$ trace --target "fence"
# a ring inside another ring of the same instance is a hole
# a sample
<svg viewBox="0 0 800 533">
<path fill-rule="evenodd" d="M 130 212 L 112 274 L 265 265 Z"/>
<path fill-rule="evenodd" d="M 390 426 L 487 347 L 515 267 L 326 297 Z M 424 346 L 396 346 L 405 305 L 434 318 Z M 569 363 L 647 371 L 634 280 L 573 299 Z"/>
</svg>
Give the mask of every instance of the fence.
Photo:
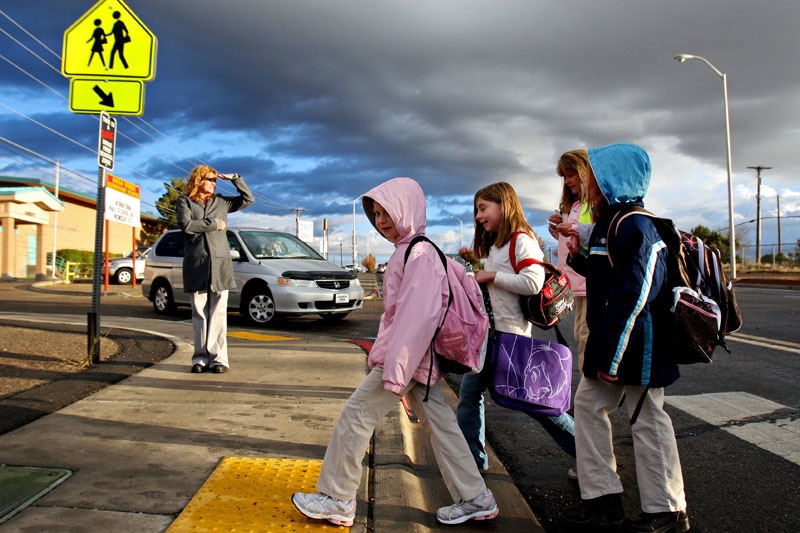
<svg viewBox="0 0 800 533">
<path fill-rule="evenodd" d="M 780 253 L 784 256 L 790 265 L 797 266 L 800 259 L 800 252 L 797 241 L 790 243 L 786 243 L 760 244 L 762 264 L 775 266 L 775 259 Z M 737 245 L 737 264 L 743 267 L 758 263 L 756 255 L 758 248 L 754 245 Z"/>
<path fill-rule="evenodd" d="M 62 279 L 66 283 L 70 283 L 75 280 L 80 279 L 92 279 L 93 273 L 93 263 L 71 262 L 60 256 L 56 256 L 55 261 L 55 268 L 53 268 L 52 259 L 52 253 L 47 253 L 47 266 L 53 273 L 53 277 Z"/>
</svg>

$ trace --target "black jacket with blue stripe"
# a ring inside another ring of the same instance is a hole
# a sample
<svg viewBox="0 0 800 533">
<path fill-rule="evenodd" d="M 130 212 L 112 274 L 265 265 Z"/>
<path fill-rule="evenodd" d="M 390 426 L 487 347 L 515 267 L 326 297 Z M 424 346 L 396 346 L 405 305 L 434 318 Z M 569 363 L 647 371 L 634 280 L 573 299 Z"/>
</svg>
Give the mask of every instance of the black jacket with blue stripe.
<svg viewBox="0 0 800 533">
<path fill-rule="evenodd" d="M 597 372 L 601 371 L 619 378 L 618 384 L 662 387 L 672 384 L 679 376 L 678 365 L 665 361 L 659 346 L 656 322 L 661 320 L 664 304 L 658 296 L 667 280 L 666 258 L 668 251 L 652 221 L 647 216 L 631 216 L 624 219 L 618 227 L 613 252 L 613 267 L 607 248 L 608 228 L 615 213 L 628 205 L 644 205 L 640 200 L 610 206 L 597 221 L 589 242 L 589 255 L 586 267 L 587 289 L 587 322 L 590 332 L 586 347 L 583 371 L 586 377 L 597 378 Z"/>
</svg>

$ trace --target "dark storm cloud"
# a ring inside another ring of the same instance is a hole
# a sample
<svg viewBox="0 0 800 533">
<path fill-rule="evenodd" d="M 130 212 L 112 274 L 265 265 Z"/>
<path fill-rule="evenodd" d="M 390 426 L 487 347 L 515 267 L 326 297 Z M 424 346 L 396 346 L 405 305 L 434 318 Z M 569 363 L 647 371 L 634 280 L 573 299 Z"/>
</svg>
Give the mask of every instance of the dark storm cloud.
<svg viewBox="0 0 800 533">
<path fill-rule="evenodd" d="M 122 162 L 152 179 L 152 189 L 201 160 L 248 174 L 255 190 L 280 204 L 303 207 L 311 217 L 349 213 L 352 199 L 382 180 L 401 174 L 418 178 L 432 202 L 447 214 L 470 218 L 472 193 L 487 183 L 502 179 L 513 182 L 532 217 L 545 217 L 559 197 L 554 161 L 565 150 L 620 141 L 640 142 L 652 153 L 661 203 L 688 220 L 702 210 L 721 227 L 726 221 L 724 120 L 721 79 L 700 61 L 674 62 L 673 56 L 681 52 L 703 55 L 729 76 L 734 171 L 736 186 L 753 189 L 751 164 L 775 166 L 769 177 L 771 187 L 797 192 L 800 89 L 797 22 L 800 9 L 795 1 L 649 1 L 501 2 L 315 1 L 278 2 L 259 0 L 132 0 L 128 4 L 159 39 L 157 79 L 146 84 L 145 119 L 182 147 L 183 154 L 149 154 L 129 142 Z M 30 0 L 1 8 L 60 53 L 62 31 L 90 7 L 89 2 Z M 52 146 L 70 156 L 82 151 L 0 112 L 0 127 L 54 158 Z M 92 146 L 96 128 L 88 117 L 75 117 L 52 105 L 39 116 L 41 121 Z M 46 93 L 37 84 L 0 64 L 4 87 Z M 682 201 L 687 187 L 698 183 L 708 185 L 695 196 L 717 195 L 700 204 Z M 37 68 L 38 75 L 66 94 L 66 79 Z M 143 146 L 151 140 L 125 124 L 124 132 Z M 226 136 L 242 140 L 240 152 L 219 142 Z M 737 195 L 737 205 L 750 201 L 745 190 Z M 800 198 L 785 202 L 800 211 Z M 138 160 L 125 161 L 132 150 Z M 253 209 L 270 209 L 262 202 Z"/>
</svg>

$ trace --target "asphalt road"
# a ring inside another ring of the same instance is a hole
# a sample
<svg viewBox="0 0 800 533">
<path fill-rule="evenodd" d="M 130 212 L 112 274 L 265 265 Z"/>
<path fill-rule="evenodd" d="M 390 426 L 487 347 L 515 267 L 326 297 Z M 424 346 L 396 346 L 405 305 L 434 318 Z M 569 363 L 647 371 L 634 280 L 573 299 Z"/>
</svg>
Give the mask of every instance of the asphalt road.
<svg viewBox="0 0 800 533">
<path fill-rule="evenodd" d="M 717 349 L 714 364 L 683 367 L 683 378 L 668 390 L 668 411 L 672 417 L 679 443 L 693 532 L 800 531 L 800 493 L 797 482 L 800 471 L 800 393 L 796 384 L 800 371 L 800 304 L 800 291 L 757 287 L 740 287 L 737 291 L 745 321 L 742 330 L 730 338 L 731 355 Z M 537 424 L 523 414 L 490 405 L 488 409 L 488 439 L 547 531 L 560 531 L 562 510 L 579 499 L 577 484 L 566 479 L 566 471 L 574 462 L 560 450 Z M 314 316 L 281 321 L 270 330 L 300 336 L 320 335 L 352 339 L 374 339 L 382 306 L 381 300 L 368 300 L 363 308 L 339 323 L 327 323 Z M 31 292 L 22 283 L 12 286 L 0 283 L 0 311 L 83 314 L 90 310 L 90 297 Z M 626 491 L 624 502 L 629 514 L 639 510 L 630 432 L 624 409 L 613 416 L 618 466 Z M 142 297 L 101 299 L 101 316 L 155 317 L 150 304 Z M 231 330 L 264 331 L 249 327 L 241 317 L 231 313 L 228 326 Z M 737 414 L 714 420 L 716 407 L 738 406 Z M 189 320 L 188 308 L 164 320 Z M 540 337 L 554 338 L 553 332 L 537 332 Z M 572 332 L 569 319 L 561 332 Z M 703 403 L 708 398 L 716 399 L 716 404 Z M 450 381 L 457 390 L 458 377 Z M 573 382 L 576 387 L 578 376 L 575 372 Z"/>
</svg>

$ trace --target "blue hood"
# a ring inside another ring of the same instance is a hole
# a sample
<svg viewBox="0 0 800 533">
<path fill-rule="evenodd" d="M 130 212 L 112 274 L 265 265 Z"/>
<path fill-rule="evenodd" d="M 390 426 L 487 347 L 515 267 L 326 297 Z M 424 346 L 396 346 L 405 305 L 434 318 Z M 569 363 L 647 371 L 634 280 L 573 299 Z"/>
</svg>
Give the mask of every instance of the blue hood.
<svg viewBox="0 0 800 533">
<path fill-rule="evenodd" d="M 648 189 L 651 175 L 651 164 L 648 154 L 640 147 L 632 144 L 620 143 L 593 148 L 588 150 L 589 161 L 599 186 L 606 200 L 612 205 L 642 201 Z"/>
</svg>

